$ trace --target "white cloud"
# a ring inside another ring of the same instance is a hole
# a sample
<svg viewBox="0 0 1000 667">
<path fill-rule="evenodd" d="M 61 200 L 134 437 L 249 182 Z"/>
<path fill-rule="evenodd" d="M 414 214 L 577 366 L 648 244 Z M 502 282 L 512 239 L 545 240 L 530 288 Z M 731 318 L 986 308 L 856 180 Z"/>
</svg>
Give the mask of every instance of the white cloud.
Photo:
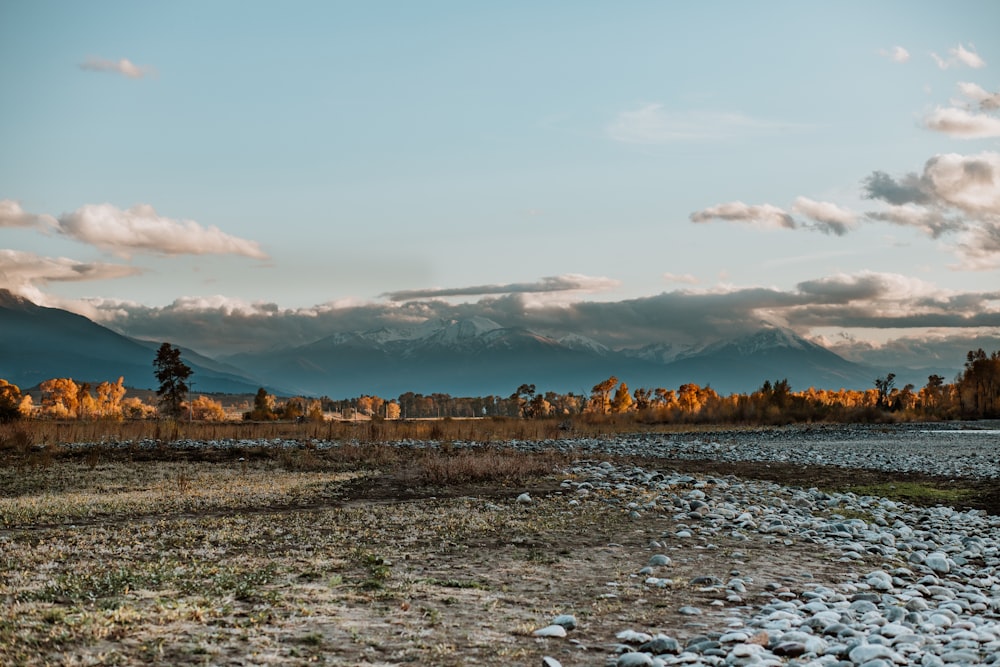
<svg viewBox="0 0 1000 667">
<path fill-rule="evenodd" d="M 50 216 L 33 214 L 25 211 L 23 209 L 18 201 L 9 199 L 2 199 L 0 202 L 0 228 L 7 227 L 31 227 L 42 226 L 46 227 L 56 225 L 56 220 Z"/>
<path fill-rule="evenodd" d="M 971 227 L 960 235 L 955 247 L 965 263 L 959 268 L 971 270 L 986 271 L 1000 269 L 1000 222 L 987 222 L 974 227 Z"/>
<path fill-rule="evenodd" d="M 29 252 L 6 249 L 0 249 L 0 286 L 37 301 L 39 294 L 38 285 L 54 282 L 71 282 L 116 279 L 140 274 L 141 270 L 131 266 L 98 262 L 86 263 L 62 257 L 58 258 L 45 257 Z"/>
<path fill-rule="evenodd" d="M 429 288 L 397 291 L 381 295 L 391 301 L 411 301 L 421 299 L 432 299 L 448 297 L 511 294 L 533 294 L 563 292 L 587 292 L 591 293 L 609 290 L 619 286 L 619 281 L 604 277 L 593 277 L 580 274 L 567 274 L 559 276 L 547 277 L 535 282 L 485 285 L 450 288 Z"/>
<path fill-rule="evenodd" d="M 960 218 L 946 215 L 940 210 L 911 203 L 900 205 L 891 205 L 881 211 L 867 213 L 868 217 L 874 220 L 880 220 L 906 227 L 914 227 L 934 238 L 938 238 L 945 233 L 965 229 L 966 225 Z"/>
<path fill-rule="evenodd" d="M 950 232 L 957 232 L 957 243 L 951 247 L 963 262 L 954 268 L 966 270 L 987 270 L 1000 267 L 1000 153 L 986 151 L 976 155 L 940 154 L 928 159 L 921 174 L 910 173 L 897 180 L 878 171 L 865 181 L 865 196 L 891 204 L 887 209 L 867 213 L 867 218 L 916 227 L 936 238 Z"/>
<path fill-rule="evenodd" d="M 960 91 L 965 97 L 978 103 L 981 110 L 987 111 L 1000 109 L 1000 92 L 996 93 L 991 93 L 974 83 L 966 82 L 960 82 L 957 84 Z"/>
<path fill-rule="evenodd" d="M 623 143 L 647 145 L 663 144 L 680 141 L 724 139 L 749 133 L 755 133 L 802 128 L 798 125 L 757 119 L 738 113 L 703 111 L 670 111 L 661 104 L 654 103 L 644 105 L 634 110 L 620 112 L 608 127 L 607 132 L 612 139 Z"/>
<path fill-rule="evenodd" d="M 230 254 L 262 259 L 267 257 L 257 242 L 228 235 L 214 226 L 205 227 L 192 220 L 176 220 L 161 216 L 150 205 L 140 204 L 124 210 L 110 204 L 84 205 L 72 213 L 61 215 L 58 220 L 58 231 L 64 235 L 114 253 L 125 256 L 137 251 L 170 256 L 185 254 Z"/>
<path fill-rule="evenodd" d="M 819 202 L 800 196 L 795 201 L 792 208 L 794 212 L 808 217 L 816 221 L 814 227 L 824 232 L 843 235 L 855 228 L 857 223 L 857 215 L 853 212 L 830 202 Z"/>
<path fill-rule="evenodd" d="M 94 57 L 90 57 L 80 64 L 80 68 L 87 71 L 106 72 L 119 74 L 128 78 L 136 79 L 155 74 L 155 70 L 147 66 L 139 66 L 124 58 L 116 61 Z"/>
<path fill-rule="evenodd" d="M 931 52 L 931 56 L 937 64 L 940 69 L 948 69 L 952 67 L 963 65 L 976 69 L 982 68 L 986 65 L 985 61 L 974 51 L 974 46 L 971 51 L 960 44 L 956 47 L 949 49 L 949 58 L 943 58 L 936 53 Z"/>
<path fill-rule="evenodd" d="M 755 205 L 749 205 L 741 201 L 736 201 L 716 205 L 691 214 L 690 218 L 692 222 L 699 223 L 709 222 L 714 219 L 749 223 L 765 229 L 795 229 L 797 225 L 792 217 L 781 208 L 769 204 Z"/>
<path fill-rule="evenodd" d="M 941 154 L 933 157 L 926 163 L 922 180 L 926 183 L 930 192 L 944 202 L 974 216 L 1000 216 L 1000 153 L 984 152 L 977 155 Z"/>
<path fill-rule="evenodd" d="M 902 64 L 907 62 L 910 58 L 910 54 L 904 47 L 896 45 L 891 50 L 881 49 L 878 51 L 879 55 L 886 57 L 896 63 Z"/>
<path fill-rule="evenodd" d="M 989 115 L 972 113 L 964 109 L 952 107 L 938 108 L 924 119 L 924 125 L 929 129 L 958 138 L 973 139 L 1000 137 L 1000 119 Z"/>
</svg>

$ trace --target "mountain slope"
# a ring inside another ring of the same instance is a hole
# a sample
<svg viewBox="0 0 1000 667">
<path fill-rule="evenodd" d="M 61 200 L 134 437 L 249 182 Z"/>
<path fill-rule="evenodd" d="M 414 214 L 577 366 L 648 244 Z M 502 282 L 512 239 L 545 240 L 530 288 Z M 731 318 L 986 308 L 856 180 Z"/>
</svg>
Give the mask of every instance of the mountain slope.
<svg viewBox="0 0 1000 667">
<path fill-rule="evenodd" d="M 482 321 L 458 320 L 434 323 L 436 330 L 424 329 L 419 336 L 384 331 L 336 334 L 307 345 L 264 354 L 239 354 L 225 359 L 261 377 L 272 377 L 302 393 L 321 394 L 337 397 L 365 393 L 394 396 L 410 391 L 421 393 L 443 392 L 458 395 L 509 395 L 522 383 L 535 383 L 546 389 L 581 392 L 600 380 L 597 375 L 611 372 L 612 363 L 587 351 L 573 349 L 526 329 L 491 326 Z"/>
<path fill-rule="evenodd" d="M 78 381 L 99 382 L 124 376 L 127 386 L 148 389 L 157 387 L 152 364 L 159 343 L 134 340 L 116 333 L 79 315 L 58 309 L 42 307 L 0 288 L 0 376 L 24 389 L 55 377 L 70 377 Z M 243 393 L 256 391 L 260 383 L 234 369 L 227 367 L 195 353 L 182 349 L 182 358 L 193 370 L 192 380 L 197 391 Z"/>
<path fill-rule="evenodd" d="M 687 377 L 687 381 L 710 386 L 721 394 L 752 391 L 768 380 L 787 379 L 794 390 L 802 390 L 811 386 L 828 389 L 868 389 L 879 372 L 871 367 L 848 361 L 821 346 L 806 340 L 789 331 L 776 328 L 766 328 L 752 334 L 730 340 L 718 342 L 682 356 L 667 364 L 666 369 L 673 377 Z"/>
<path fill-rule="evenodd" d="M 510 395 L 520 384 L 531 383 L 545 391 L 588 393 L 591 387 L 614 374 L 631 387 L 675 387 L 688 382 L 711 386 L 721 393 L 752 392 L 765 381 L 787 378 L 794 387 L 869 388 L 877 371 L 845 360 L 826 349 L 785 330 L 770 328 L 742 338 L 713 344 L 693 352 L 664 343 L 637 350 L 615 351 L 582 337 L 566 334 L 558 340 L 521 328 L 507 328 L 479 317 L 477 323 L 466 320 L 428 322 L 414 329 L 388 330 L 336 334 L 307 345 L 259 354 L 239 354 L 227 360 L 261 377 L 271 378 L 302 393 L 346 396 L 366 393 L 392 397 L 408 391 L 427 393 L 441 392 L 459 395 Z"/>
<path fill-rule="evenodd" d="M 334 334 L 306 345 L 255 353 L 243 353 L 217 361 L 182 348 L 183 359 L 194 369 L 194 390 L 206 392 L 253 393 L 261 385 L 276 393 L 292 393 L 339 398 L 369 394 L 392 398 L 406 392 L 464 395 L 511 395 L 520 384 L 535 384 L 540 391 L 587 393 L 598 383 L 614 375 L 633 388 L 675 388 L 688 382 L 711 387 L 723 394 L 754 391 L 766 380 L 788 379 L 793 388 L 868 389 L 883 371 L 851 362 L 786 330 L 769 327 L 750 335 L 691 350 L 664 341 L 635 350 L 614 350 L 570 331 L 548 335 L 478 317 L 464 320 L 433 320 L 411 327 Z M 98 382 L 124 376 L 129 387 L 155 388 L 152 365 L 158 343 L 129 339 L 73 313 L 39 306 L 0 289 L 0 377 L 26 388 L 53 377 L 71 377 L 79 381 Z"/>
</svg>

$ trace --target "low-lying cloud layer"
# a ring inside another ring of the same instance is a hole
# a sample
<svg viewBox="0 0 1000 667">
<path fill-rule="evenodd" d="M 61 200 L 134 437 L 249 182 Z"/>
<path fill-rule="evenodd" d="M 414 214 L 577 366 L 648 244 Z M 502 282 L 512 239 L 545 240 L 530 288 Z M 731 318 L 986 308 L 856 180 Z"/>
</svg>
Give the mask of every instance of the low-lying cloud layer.
<svg viewBox="0 0 1000 667">
<path fill-rule="evenodd" d="M 521 326 L 543 333 L 578 333 L 615 347 L 635 347 L 658 342 L 698 343 L 754 331 L 764 322 L 788 327 L 805 334 L 819 327 L 892 329 L 921 327 L 960 330 L 981 327 L 1000 327 L 1000 291 L 952 292 L 910 277 L 890 273 L 864 272 L 807 279 L 788 291 L 772 287 L 724 287 L 676 290 L 653 296 L 614 302 L 582 301 L 566 304 L 531 303 L 522 292 L 486 297 L 471 303 L 450 303 L 444 300 L 420 300 L 393 302 L 324 304 L 308 308 L 284 309 L 273 303 L 249 303 L 222 297 L 179 299 L 164 308 L 114 301 L 91 300 L 85 313 L 129 335 L 172 340 L 208 353 L 260 349 L 309 343 L 331 334 L 416 325 L 430 319 L 457 319 L 478 316 L 490 318 L 505 326 Z"/>
</svg>

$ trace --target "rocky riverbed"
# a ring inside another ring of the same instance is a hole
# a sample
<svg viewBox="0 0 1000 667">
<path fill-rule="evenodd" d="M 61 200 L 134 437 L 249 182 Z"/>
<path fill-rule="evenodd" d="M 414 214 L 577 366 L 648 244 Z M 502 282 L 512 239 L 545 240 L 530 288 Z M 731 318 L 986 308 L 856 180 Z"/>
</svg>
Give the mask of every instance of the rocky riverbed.
<svg viewBox="0 0 1000 667">
<path fill-rule="evenodd" d="M 907 476 L 957 480 L 990 488 L 1000 481 L 1000 433 L 995 424 L 974 424 L 837 426 L 579 437 L 506 444 L 526 451 L 559 450 L 575 460 L 558 475 L 517 488 L 414 489 L 405 474 L 368 476 L 345 485 L 298 479 L 304 499 L 231 511 L 195 493 L 201 473 L 182 467 L 183 505 L 204 508 L 175 515 L 133 510 L 112 517 L 4 531 L 13 614 L 9 638 L 27 637 L 34 622 L 43 633 L 62 604 L 77 603 L 75 589 L 45 598 L 50 581 L 77 571 L 115 574 L 135 560 L 157 575 L 146 578 L 166 586 L 190 563 L 167 566 L 154 544 L 182 531 L 184 548 L 247 576 L 266 567 L 270 578 L 246 601 L 236 598 L 216 608 L 192 592 L 176 604 L 208 617 L 231 608 L 213 621 L 142 621 L 153 594 L 126 591 L 113 601 L 97 597 L 95 607 L 65 607 L 74 627 L 118 627 L 140 647 L 76 638 L 58 649 L 79 664 L 112 654 L 118 663 L 196 664 L 205 657 L 228 664 L 540 665 L 544 667 L 682 665 L 801 665 L 837 667 L 1000 665 L 1000 515 L 944 504 L 921 507 L 872 495 L 834 490 L 829 478 L 901 481 Z M 103 443 L 104 447 L 176 451 L 231 450 L 232 474 L 212 462 L 213 472 L 238 485 L 256 470 L 240 454 L 253 448 L 310 449 L 335 455 L 340 441 L 206 441 Z M 127 554 L 122 561 L 85 561 L 88 551 Z M 44 664 L 61 654 L 27 652 L 25 664 Z M 159 657 L 139 650 L 155 643 L 172 649 Z M 436 448 L 444 443 L 408 441 L 398 447 Z M 122 483 L 122 503 L 132 503 L 129 484 Z M 449 442 L 450 449 L 482 446 L 473 442 Z M 348 555 L 339 553 L 346 540 L 355 541 Z M 239 637 L 224 628 L 242 627 Z"/>
<path fill-rule="evenodd" d="M 801 489 L 734 478 L 697 477 L 616 466 L 605 463 L 575 466 L 563 487 L 576 496 L 610 492 L 620 502 L 631 493 L 635 497 L 624 506 L 635 520 L 652 511 L 671 516 L 669 527 L 649 545 L 656 553 L 635 560 L 636 573 L 650 589 L 689 584 L 713 599 L 708 605 L 684 605 L 676 611 L 692 620 L 683 624 L 682 639 L 675 628 L 626 627 L 616 634 L 620 644 L 611 663 L 621 667 L 653 665 L 785 665 L 886 667 L 907 664 L 926 666 L 1000 664 L 1000 518 L 980 511 L 961 512 L 945 507 L 919 509 L 879 498 Z M 769 543 L 777 560 L 783 550 L 806 544 L 848 566 L 840 582 L 814 583 L 810 574 L 791 567 L 787 576 L 765 584 L 766 594 L 750 599 L 746 593 L 755 582 L 742 571 L 746 555 L 738 549 L 728 553 L 728 571 L 720 571 L 718 560 L 693 579 L 677 583 L 671 574 L 671 550 L 693 548 L 712 553 L 721 539 Z M 558 658 L 549 656 L 549 665 L 558 665 Z"/>
</svg>

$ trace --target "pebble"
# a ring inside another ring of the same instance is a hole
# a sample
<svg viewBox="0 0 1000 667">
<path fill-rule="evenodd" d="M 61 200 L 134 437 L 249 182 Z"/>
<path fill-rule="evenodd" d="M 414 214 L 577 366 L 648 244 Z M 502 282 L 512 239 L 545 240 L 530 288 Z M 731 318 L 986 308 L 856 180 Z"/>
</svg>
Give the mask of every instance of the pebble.
<svg viewBox="0 0 1000 667">
<path fill-rule="evenodd" d="M 562 625 L 552 624 L 536 630 L 532 633 L 534 637 L 551 638 L 561 638 L 567 636 L 567 629 Z"/>
</svg>

